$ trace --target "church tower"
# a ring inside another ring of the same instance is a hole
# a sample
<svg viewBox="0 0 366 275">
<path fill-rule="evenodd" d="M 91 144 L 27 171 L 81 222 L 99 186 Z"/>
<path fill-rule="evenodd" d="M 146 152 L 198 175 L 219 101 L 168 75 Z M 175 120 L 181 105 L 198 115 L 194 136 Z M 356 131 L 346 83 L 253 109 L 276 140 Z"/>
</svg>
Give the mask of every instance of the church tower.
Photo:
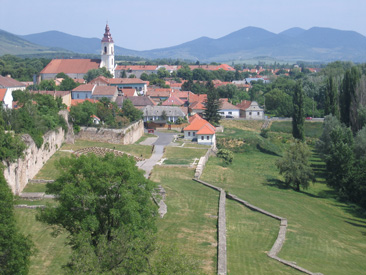
<svg viewBox="0 0 366 275">
<path fill-rule="evenodd" d="M 102 40 L 101 41 L 102 52 L 101 53 L 101 62 L 100 67 L 106 67 L 106 69 L 110 71 L 114 78 L 114 70 L 115 66 L 114 61 L 114 42 L 112 38 L 108 24 L 106 24 L 104 36 Z"/>
</svg>

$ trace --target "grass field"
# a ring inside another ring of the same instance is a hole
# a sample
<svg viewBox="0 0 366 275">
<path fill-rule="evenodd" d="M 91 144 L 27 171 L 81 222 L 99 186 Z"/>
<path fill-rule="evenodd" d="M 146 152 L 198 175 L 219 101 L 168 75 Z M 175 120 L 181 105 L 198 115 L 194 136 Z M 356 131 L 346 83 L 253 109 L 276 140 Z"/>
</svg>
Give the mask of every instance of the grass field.
<svg viewBox="0 0 366 275">
<path fill-rule="evenodd" d="M 317 138 L 322 134 L 322 127 L 323 123 L 321 122 L 315 122 L 305 121 L 304 128 L 305 135 L 306 137 Z M 270 131 L 275 132 L 292 133 L 292 121 L 275 121 L 271 123 Z"/>
<path fill-rule="evenodd" d="M 180 168 L 169 169 L 159 166 L 155 166 L 151 179 L 155 182 L 162 185 L 166 191 L 166 203 L 168 208 L 168 212 L 163 219 L 158 219 L 158 229 L 159 241 L 163 243 L 175 243 L 181 252 L 190 255 L 201 262 L 201 266 L 206 274 L 215 274 L 217 263 L 217 234 L 216 230 L 218 210 L 218 201 L 219 193 L 196 182 L 192 181 L 194 174 L 194 169 Z"/>
<path fill-rule="evenodd" d="M 264 122 L 263 120 L 221 120 L 220 123 L 224 128 L 236 128 L 249 131 L 253 131 L 260 132 L 262 126 Z"/>
<path fill-rule="evenodd" d="M 101 147 L 119 150 L 133 155 L 139 157 L 142 155 L 143 158 L 150 158 L 150 157 L 152 153 L 152 148 L 151 146 L 135 144 L 129 145 L 121 145 L 90 141 L 82 140 L 77 140 L 76 139 L 75 144 L 64 144 L 61 148 L 61 150 L 74 150 L 74 151 L 87 147 Z"/>
<path fill-rule="evenodd" d="M 51 236 L 52 230 L 51 228 L 35 220 L 36 210 L 26 209 L 15 209 L 18 226 L 21 232 L 27 235 L 29 234 L 35 244 L 37 250 L 36 254 L 31 257 L 31 264 L 29 274 L 32 275 L 64 274 L 61 267 L 66 264 L 71 253 L 71 249 L 65 245 L 67 238 L 66 232 L 55 237 Z"/>
<path fill-rule="evenodd" d="M 187 165 L 192 164 L 195 158 L 199 158 L 205 155 L 207 151 L 208 150 L 200 149 L 185 148 L 179 147 L 166 147 L 165 152 L 163 157 L 168 159 L 164 160 L 164 164 Z"/>
<path fill-rule="evenodd" d="M 297 192 L 283 187 L 279 174 L 274 164 L 278 157 L 256 151 L 234 155 L 234 163 L 228 167 L 221 167 L 219 159 L 211 158 L 206 166 L 201 179 L 219 186 L 245 200 L 259 207 L 288 219 L 289 224 L 285 244 L 278 256 L 287 260 L 294 261 L 299 265 L 314 272 L 320 272 L 324 274 L 363 274 L 366 269 L 366 262 L 363 257 L 366 253 L 366 219 L 353 215 L 347 205 L 340 203 L 333 198 L 333 192 L 326 186 L 321 178 L 305 192 Z M 244 231 L 239 228 L 233 230 L 231 235 L 240 235 L 244 239 L 262 239 L 261 232 L 251 231 Z M 269 271 L 264 271 L 259 264 L 255 270 L 248 260 L 242 259 L 241 269 L 246 270 L 252 268 L 253 272 L 248 274 L 274 274 Z M 228 255 L 238 255 L 245 246 L 239 246 L 228 245 Z M 317 158 L 313 158 L 313 162 L 317 167 L 318 176 L 321 175 L 322 164 Z M 228 267 L 238 265 L 238 259 L 228 256 Z M 253 254 L 251 262 L 260 262 L 260 255 Z M 272 234 L 273 242 L 277 236 L 278 224 Z M 269 243 L 260 249 L 262 251 L 270 249 Z M 234 222 L 229 214 L 228 225 Z M 234 242 L 228 237 L 228 244 Z M 235 272 L 231 274 L 240 274 Z"/>
</svg>

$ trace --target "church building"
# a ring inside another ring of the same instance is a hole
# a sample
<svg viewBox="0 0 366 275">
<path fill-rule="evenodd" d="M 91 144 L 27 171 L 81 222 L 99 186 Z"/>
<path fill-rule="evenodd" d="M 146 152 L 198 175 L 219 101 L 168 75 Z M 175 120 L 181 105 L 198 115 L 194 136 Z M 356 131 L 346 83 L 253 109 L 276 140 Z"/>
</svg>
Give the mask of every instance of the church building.
<svg viewBox="0 0 366 275">
<path fill-rule="evenodd" d="M 58 73 L 62 72 L 74 79 L 82 79 L 87 72 L 92 69 L 96 69 L 106 67 L 111 73 L 114 77 L 115 67 L 116 67 L 114 57 L 114 42 L 109 29 L 108 23 L 105 28 L 105 32 L 103 37 L 101 41 L 101 59 L 54 59 L 40 72 L 41 80 L 47 80 L 54 79 Z"/>
</svg>

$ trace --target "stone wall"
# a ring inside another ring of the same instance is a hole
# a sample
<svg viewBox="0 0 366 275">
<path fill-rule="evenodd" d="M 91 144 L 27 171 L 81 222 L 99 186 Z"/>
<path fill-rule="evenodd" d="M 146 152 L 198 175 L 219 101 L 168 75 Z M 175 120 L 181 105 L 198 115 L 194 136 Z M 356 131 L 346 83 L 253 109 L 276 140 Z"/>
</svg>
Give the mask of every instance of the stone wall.
<svg viewBox="0 0 366 275">
<path fill-rule="evenodd" d="M 19 195 L 23 190 L 27 184 L 29 179 L 32 179 L 39 171 L 52 155 L 61 147 L 65 140 L 65 134 L 64 129 L 60 128 L 56 131 L 51 131 L 46 133 L 43 137 L 44 141 L 42 146 L 38 148 L 31 137 L 27 134 L 22 136 L 23 141 L 27 144 L 27 148 L 24 152 L 24 158 L 21 158 L 14 162 L 9 164 L 4 163 L 4 176 L 10 187 L 12 191 L 15 195 Z"/>
<path fill-rule="evenodd" d="M 206 156 L 201 157 L 197 165 L 195 172 L 195 179 L 199 179 L 202 173 L 206 163 L 211 155 L 215 154 L 215 145 L 213 145 L 207 152 L 205 155 Z"/>
<path fill-rule="evenodd" d="M 104 142 L 114 144 L 132 144 L 139 140 L 144 133 L 144 125 L 142 120 L 136 122 L 131 124 L 127 127 L 122 129 L 111 129 L 91 127 L 81 127 L 79 132 L 76 136 L 77 139 L 87 140 L 91 141 Z"/>
</svg>

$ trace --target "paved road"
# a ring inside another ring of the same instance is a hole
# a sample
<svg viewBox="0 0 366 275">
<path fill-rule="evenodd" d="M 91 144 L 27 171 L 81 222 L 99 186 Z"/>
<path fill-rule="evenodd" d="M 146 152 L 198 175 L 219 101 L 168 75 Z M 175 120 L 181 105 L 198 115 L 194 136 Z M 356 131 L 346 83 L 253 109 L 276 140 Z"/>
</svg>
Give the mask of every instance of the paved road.
<svg viewBox="0 0 366 275">
<path fill-rule="evenodd" d="M 164 151 L 165 146 L 170 144 L 176 134 L 177 133 L 168 133 L 154 132 L 156 133 L 154 134 L 158 136 L 158 138 L 154 143 L 153 145 L 155 145 L 154 150 L 151 157 L 148 159 L 144 161 L 140 162 L 137 163 L 137 166 L 142 169 L 145 170 L 145 177 L 148 178 L 153 168 L 160 159 L 162 158 Z"/>
</svg>

